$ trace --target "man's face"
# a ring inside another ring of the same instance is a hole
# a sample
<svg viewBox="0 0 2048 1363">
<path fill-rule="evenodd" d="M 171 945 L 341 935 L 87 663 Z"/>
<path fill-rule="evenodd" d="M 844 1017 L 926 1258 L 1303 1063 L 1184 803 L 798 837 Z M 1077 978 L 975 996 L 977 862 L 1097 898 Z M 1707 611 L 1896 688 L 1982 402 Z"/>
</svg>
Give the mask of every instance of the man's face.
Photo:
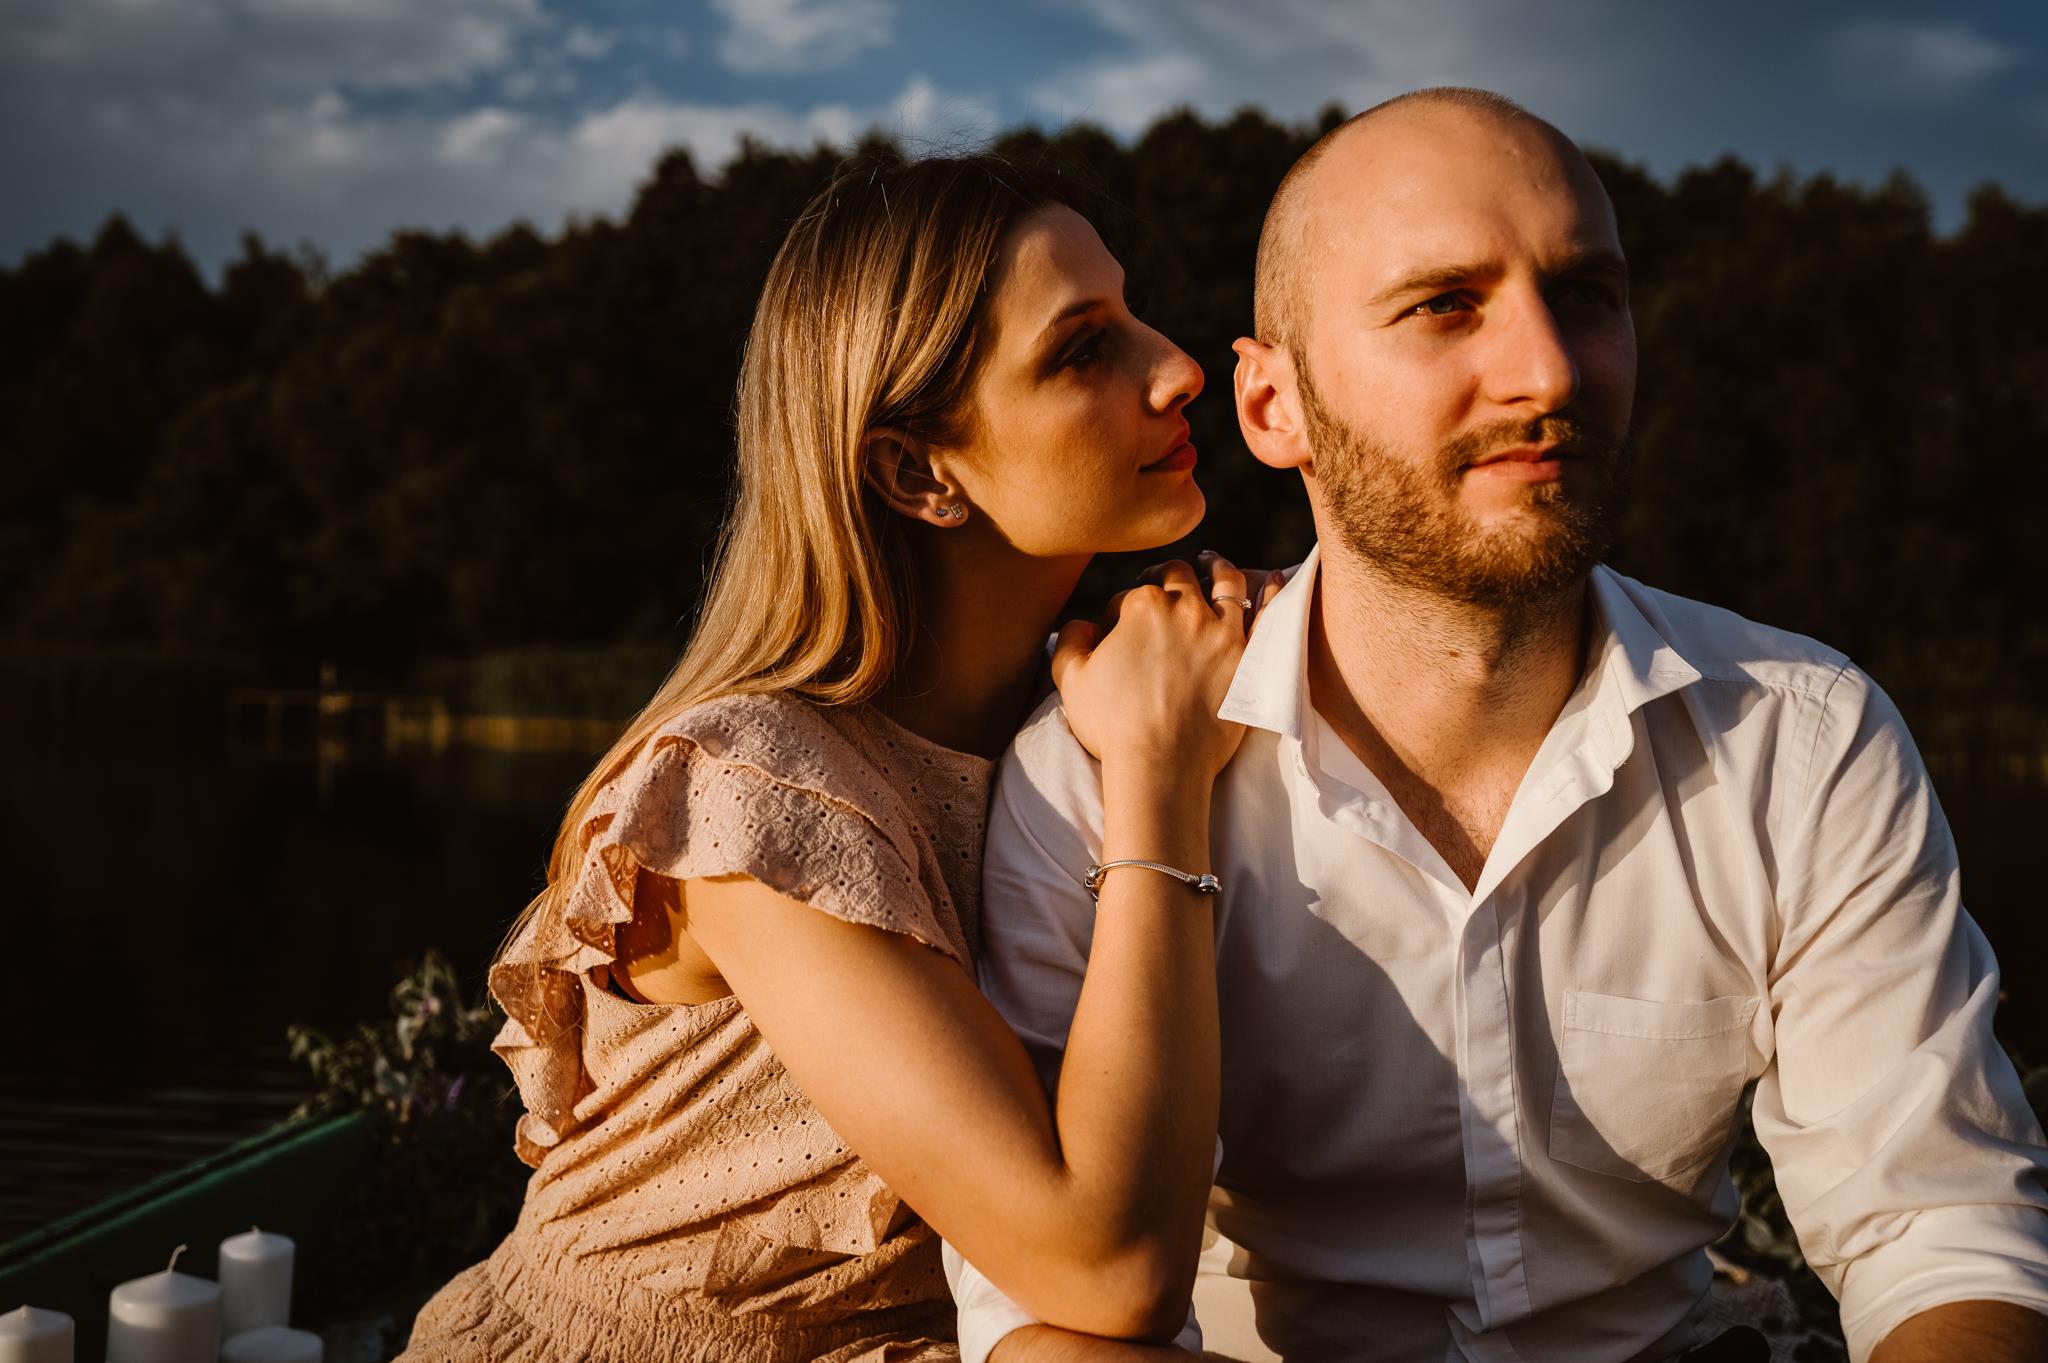
<svg viewBox="0 0 2048 1363">
<path fill-rule="evenodd" d="M 1312 461 L 1308 485 L 1328 531 L 1396 580 L 1453 599 L 1497 608 L 1547 595 L 1574 583 L 1605 549 L 1621 476 L 1621 447 L 1631 413 L 1636 357 L 1625 270 L 1608 201 L 1583 159 L 1539 128 L 1459 108 L 1391 110 L 1333 144 L 1314 174 L 1304 252 L 1308 321 L 1295 361 Z"/>
</svg>

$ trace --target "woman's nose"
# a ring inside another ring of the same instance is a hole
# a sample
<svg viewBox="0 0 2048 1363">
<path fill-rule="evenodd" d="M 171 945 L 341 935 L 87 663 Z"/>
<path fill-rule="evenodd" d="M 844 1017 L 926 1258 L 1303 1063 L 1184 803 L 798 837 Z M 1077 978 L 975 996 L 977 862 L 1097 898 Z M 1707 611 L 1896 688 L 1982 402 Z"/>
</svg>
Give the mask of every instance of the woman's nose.
<svg viewBox="0 0 2048 1363">
<path fill-rule="evenodd" d="M 1162 335 L 1157 332 L 1159 351 L 1153 367 L 1151 389 L 1152 403 L 1157 410 L 1169 411 L 1190 401 L 1202 391 L 1206 380 L 1202 369 L 1192 358 Z"/>
</svg>

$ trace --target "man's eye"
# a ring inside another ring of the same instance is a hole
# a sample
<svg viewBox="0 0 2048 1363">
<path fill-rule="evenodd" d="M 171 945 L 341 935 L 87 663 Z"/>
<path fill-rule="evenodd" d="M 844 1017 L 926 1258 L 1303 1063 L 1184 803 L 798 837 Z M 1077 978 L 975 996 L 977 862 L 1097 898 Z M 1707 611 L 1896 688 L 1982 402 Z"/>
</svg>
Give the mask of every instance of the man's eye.
<svg viewBox="0 0 2048 1363">
<path fill-rule="evenodd" d="M 1561 292 L 1561 301 L 1575 306 L 1596 307 L 1612 307 L 1617 305 L 1619 300 L 1615 290 L 1602 283 L 1588 281 L 1568 285 Z"/>
<path fill-rule="evenodd" d="M 1431 298 L 1415 307 L 1414 312 L 1435 316 L 1447 316 L 1452 314 L 1463 305 L 1463 300 L 1458 294 L 1448 293 Z"/>
</svg>

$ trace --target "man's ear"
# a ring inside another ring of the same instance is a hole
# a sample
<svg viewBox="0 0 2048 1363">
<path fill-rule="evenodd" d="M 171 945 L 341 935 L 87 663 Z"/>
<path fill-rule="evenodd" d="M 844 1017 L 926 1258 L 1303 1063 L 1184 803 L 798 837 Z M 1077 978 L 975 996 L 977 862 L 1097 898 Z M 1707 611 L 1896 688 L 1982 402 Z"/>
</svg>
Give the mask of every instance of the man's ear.
<svg viewBox="0 0 2048 1363">
<path fill-rule="evenodd" d="M 924 441 L 898 427 L 875 427 L 866 434 L 862 450 L 862 470 L 865 481 L 892 511 L 939 527 L 959 526 L 968 513 L 963 496 L 934 474 Z"/>
<path fill-rule="evenodd" d="M 1268 466 L 1281 469 L 1306 467 L 1312 460 L 1303 419 L 1293 357 L 1286 348 L 1242 336 L 1232 344 L 1238 359 L 1234 374 L 1234 399 L 1243 437 L 1254 456 Z"/>
</svg>

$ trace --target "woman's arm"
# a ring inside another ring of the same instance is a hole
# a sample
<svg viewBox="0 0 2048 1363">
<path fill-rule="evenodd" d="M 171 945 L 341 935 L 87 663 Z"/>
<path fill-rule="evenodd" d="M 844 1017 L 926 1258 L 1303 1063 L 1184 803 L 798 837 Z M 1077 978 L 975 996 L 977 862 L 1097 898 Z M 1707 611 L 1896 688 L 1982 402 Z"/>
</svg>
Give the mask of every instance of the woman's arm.
<svg viewBox="0 0 2048 1363">
<path fill-rule="evenodd" d="M 1041 1325 L 1017 1329 L 1003 1338 L 989 1354 L 989 1363 L 1142 1363 L 1146 1360 L 1191 1360 L 1200 1357 L 1173 1346 L 1137 1343 L 1081 1334 Z"/>
<path fill-rule="evenodd" d="M 684 927 L 715 963 L 799 1085 L 867 1164 L 985 1274 L 1043 1322 L 1096 1335 L 1170 1338 L 1182 1325 L 1196 1265 L 1217 1120 L 1219 1058 L 1210 900 L 1168 876 L 1131 867 L 1110 872 L 1103 882 L 1088 967 L 1052 1112 L 1022 1045 L 957 966 L 905 937 L 823 916 L 744 877 L 689 882 L 683 897 Z M 1242 644 L 1242 625 L 1219 619 L 1189 574 L 1179 592 L 1145 589 L 1125 599 L 1117 628 L 1096 648 L 1090 627 L 1065 630 L 1054 666 L 1077 734 L 1103 762 L 1104 859 L 1142 858 L 1207 872 L 1210 789 L 1238 734 L 1212 717 Z"/>
</svg>

